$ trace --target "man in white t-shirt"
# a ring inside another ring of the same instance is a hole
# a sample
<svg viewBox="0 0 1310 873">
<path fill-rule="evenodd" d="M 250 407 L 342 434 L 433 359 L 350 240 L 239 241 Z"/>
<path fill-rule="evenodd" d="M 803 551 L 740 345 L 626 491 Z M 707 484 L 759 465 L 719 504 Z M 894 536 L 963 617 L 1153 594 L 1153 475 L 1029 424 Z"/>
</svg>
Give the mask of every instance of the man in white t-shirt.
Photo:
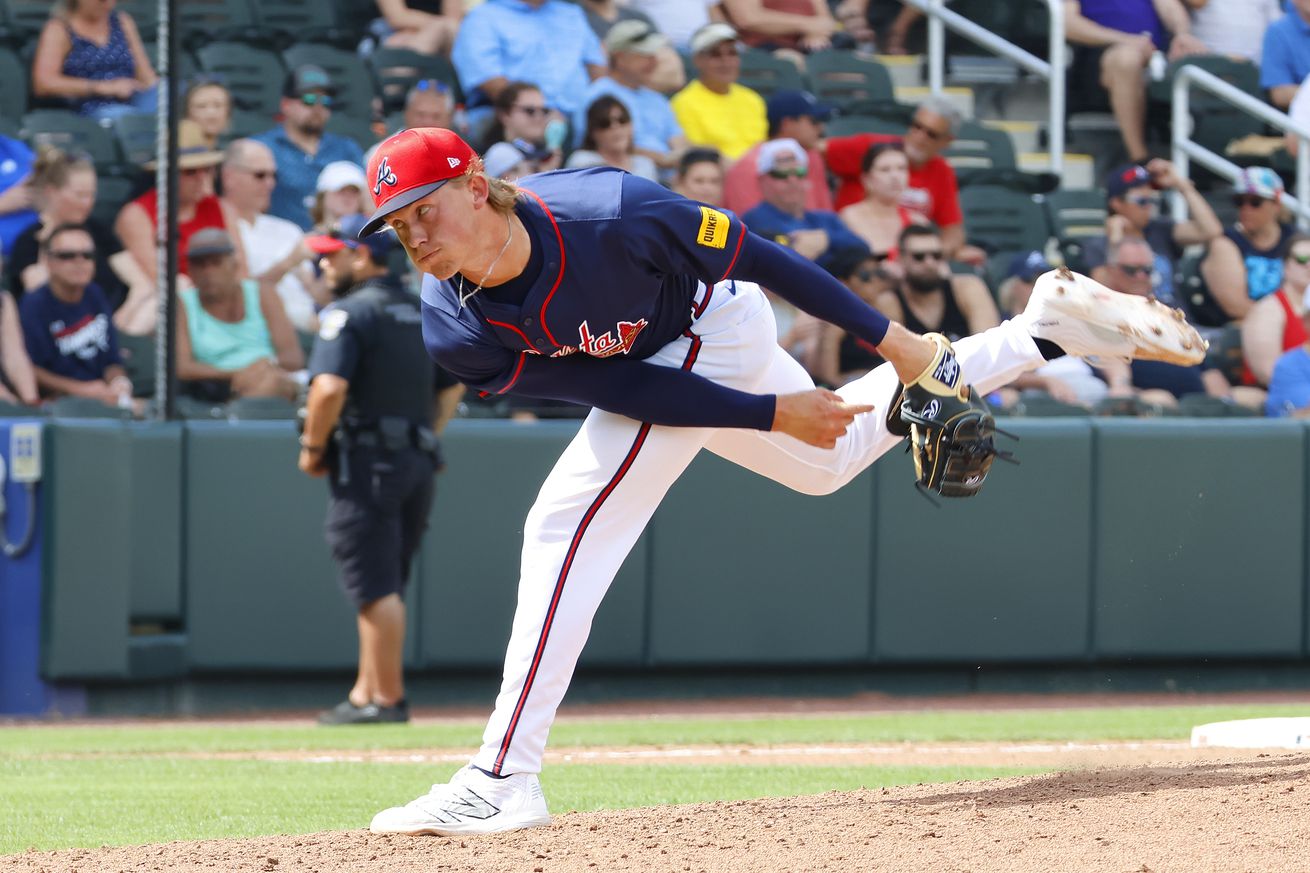
<svg viewBox="0 0 1310 873">
<path fill-rule="evenodd" d="M 719 0 L 627 0 L 627 7 L 646 14 L 678 50 L 683 51 L 688 48 L 690 38 L 693 33 L 711 21 L 727 21 L 721 10 Z"/>
<path fill-rule="evenodd" d="M 238 216 L 238 227 L 250 277 L 274 283 L 292 324 L 300 331 L 314 332 L 318 330 L 317 303 L 310 289 L 316 286 L 310 264 L 315 255 L 305 246 L 303 229 L 292 222 L 267 214 L 277 170 L 273 152 L 263 143 L 249 139 L 237 139 L 228 146 L 221 166 L 223 201 Z"/>
</svg>

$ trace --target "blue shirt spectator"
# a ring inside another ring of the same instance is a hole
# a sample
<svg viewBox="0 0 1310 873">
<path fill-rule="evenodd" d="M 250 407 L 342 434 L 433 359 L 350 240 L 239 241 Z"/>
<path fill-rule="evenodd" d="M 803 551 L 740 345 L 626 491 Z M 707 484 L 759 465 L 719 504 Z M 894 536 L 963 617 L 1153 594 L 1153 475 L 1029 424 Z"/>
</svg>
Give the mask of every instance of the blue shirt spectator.
<svg viewBox="0 0 1310 873">
<path fill-rule="evenodd" d="M 35 157 L 31 149 L 21 141 L 0 135 L 0 249 L 5 258 L 9 257 L 15 240 L 37 221 L 39 215 L 31 206 L 31 195 L 28 183 Z"/>
<path fill-rule="evenodd" d="M 1287 15 L 1269 26 L 1263 42 L 1260 83 L 1262 88 L 1270 90 L 1272 102 L 1284 110 L 1288 108 L 1297 88 L 1310 72 L 1310 23 L 1293 3 Z"/>
<path fill-rule="evenodd" d="M 1105 27 L 1131 34 L 1149 33 L 1157 48 L 1164 50 L 1168 48 L 1168 40 L 1163 23 L 1151 0 L 1081 0 L 1079 10 L 1082 16 Z"/>
<path fill-rule="evenodd" d="M 810 230 L 822 230 L 827 233 L 829 242 L 828 251 L 816 260 L 823 265 L 827 253 L 841 249 L 868 251 L 867 244 L 846 227 L 835 212 L 816 210 L 805 210 L 800 217 L 787 213 L 767 202 L 763 202 L 744 214 L 741 218 L 752 231 L 768 238 L 784 237 L 797 231 Z"/>
<path fill-rule="evenodd" d="M 683 133 L 666 96 L 647 86 L 658 65 L 658 53 L 668 46 L 668 41 L 644 20 L 619 21 L 611 28 L 604 41 L 604 47 L 612 60 L 610 74 L 595 80 L 589 85 L 573 118 L 575 145 L 580 144 L 586 127 L 586 109 L 601 96 L 613 96 L 622 102 L 632 117 L 635 146 L 639 149 L 664 155 L 674 148 L 684 145 Z"/>
<path fill-rule="evenodd" d="M 531 82 L 541 89 L 549 106 L 569 116 L 582 107 L 581 101 L 592 72 L 599 73 L 606 66 L 606 56 L 582 9 L 562 0 L 487 0 L 464 16 L 452 52 L 452 60 L 465 93 L 469 95 L 469 121 L 474 126 L 484 122 L 491 112 L 490 103 L 499 85 L 516 80 Z M 490 83 L 491 95 L 482 89 Z"/>
<path fill-rule="evenodd" d="M 1302 345 L 1284 353 L 1276 363 L 1270 380 L 1265 409 L 1267 415 L 1273 417 L 1285 417 L 1310 406 L 1310 352 Z"/>
<path fill-rule="evenodd" d="M 292 72 L 284 84 L 281 112 L 285 120 L 283 125 L 253 137 L 273 150 L 277 171 L 276 183 L 267 213 L 293 222 L 308 231 L 313 225 L 308 206 L 315 196 L 318 177 L 329 163 L 346 161 L 363 167 L 364 157 L 362 147 L 350 138 L 325 132 L 324 128 L 330 117 L 334 89 L 326 72 L 317 66 L 305 65 Z"/>
<path fill-rule="evenodd" d="M 19 303 L 20 319 L 27 349 L 34 366 L 57 376 L 82 382 L 103 380 L 107 367 L 121 364 L 116 332 L 112 324 L 112 310 L 100 288 L 93 283 L 86 286 L 78 302 L 71 302 L 58 298 L 47 284 L 23 296 Z"/>
</svg>

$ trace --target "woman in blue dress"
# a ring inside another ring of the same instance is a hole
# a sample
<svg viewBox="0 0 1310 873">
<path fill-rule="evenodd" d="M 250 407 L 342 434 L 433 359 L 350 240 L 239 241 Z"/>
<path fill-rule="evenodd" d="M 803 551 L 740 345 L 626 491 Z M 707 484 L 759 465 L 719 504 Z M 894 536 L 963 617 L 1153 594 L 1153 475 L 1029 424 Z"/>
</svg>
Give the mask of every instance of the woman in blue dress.
<svg viewBox="0 0 1310 873">
<path fill-rule="evenodd" d="M 42 31 L 33 61 L 32 90 L 35 97 L 63 99 L 79 114 L 103 120 L 134 113 L 154 113 L 157 109 L 156 83 L 158 78 L 148 58 L 135 23 L 128 13 L 116 9 L 116 0 L 60 0 Z"/>
</svg>

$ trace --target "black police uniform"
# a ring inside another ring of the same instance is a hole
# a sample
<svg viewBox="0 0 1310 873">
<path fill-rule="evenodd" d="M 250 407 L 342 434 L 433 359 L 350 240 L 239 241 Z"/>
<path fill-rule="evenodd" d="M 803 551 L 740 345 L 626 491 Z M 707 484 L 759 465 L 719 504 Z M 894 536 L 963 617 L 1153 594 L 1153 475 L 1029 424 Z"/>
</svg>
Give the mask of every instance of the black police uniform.
<svg viewBox="0 0 1310 873">
<path fill-rule="evenodd" d="M 332 556 L 339 563 L 341 586 L 357 609 L 392 593 L 402 594 L 427 521 L 434 494 L 434 475 L 440 464 L 439 447 L 430 427 L 439 377 L 423 346 L 419 302 L 391 277 L 366 280 L 321 312 L 321 328 L 310 355 L 309 375 L 335 374 L 350 382 L 340 422 L 324 457 L 329 471 L 330 498 L 325 531 Z"/>
</svg>

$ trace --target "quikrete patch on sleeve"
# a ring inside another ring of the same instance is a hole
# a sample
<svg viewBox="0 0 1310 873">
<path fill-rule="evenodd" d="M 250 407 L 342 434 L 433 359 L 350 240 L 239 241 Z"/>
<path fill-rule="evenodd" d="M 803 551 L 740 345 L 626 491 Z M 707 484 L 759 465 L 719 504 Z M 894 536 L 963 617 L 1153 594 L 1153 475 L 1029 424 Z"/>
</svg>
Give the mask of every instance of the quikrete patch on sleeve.
<svg viewBox="0 0 1310 873">
<path fill-rule="evenodd" d="M 724 213 L 706 206 L 700 206 L 702 218 L 696 241 L 700 245 L 720 249 L 724 248 L 727 241 L 730 224 L 730 218 Z"/>
</svg>

